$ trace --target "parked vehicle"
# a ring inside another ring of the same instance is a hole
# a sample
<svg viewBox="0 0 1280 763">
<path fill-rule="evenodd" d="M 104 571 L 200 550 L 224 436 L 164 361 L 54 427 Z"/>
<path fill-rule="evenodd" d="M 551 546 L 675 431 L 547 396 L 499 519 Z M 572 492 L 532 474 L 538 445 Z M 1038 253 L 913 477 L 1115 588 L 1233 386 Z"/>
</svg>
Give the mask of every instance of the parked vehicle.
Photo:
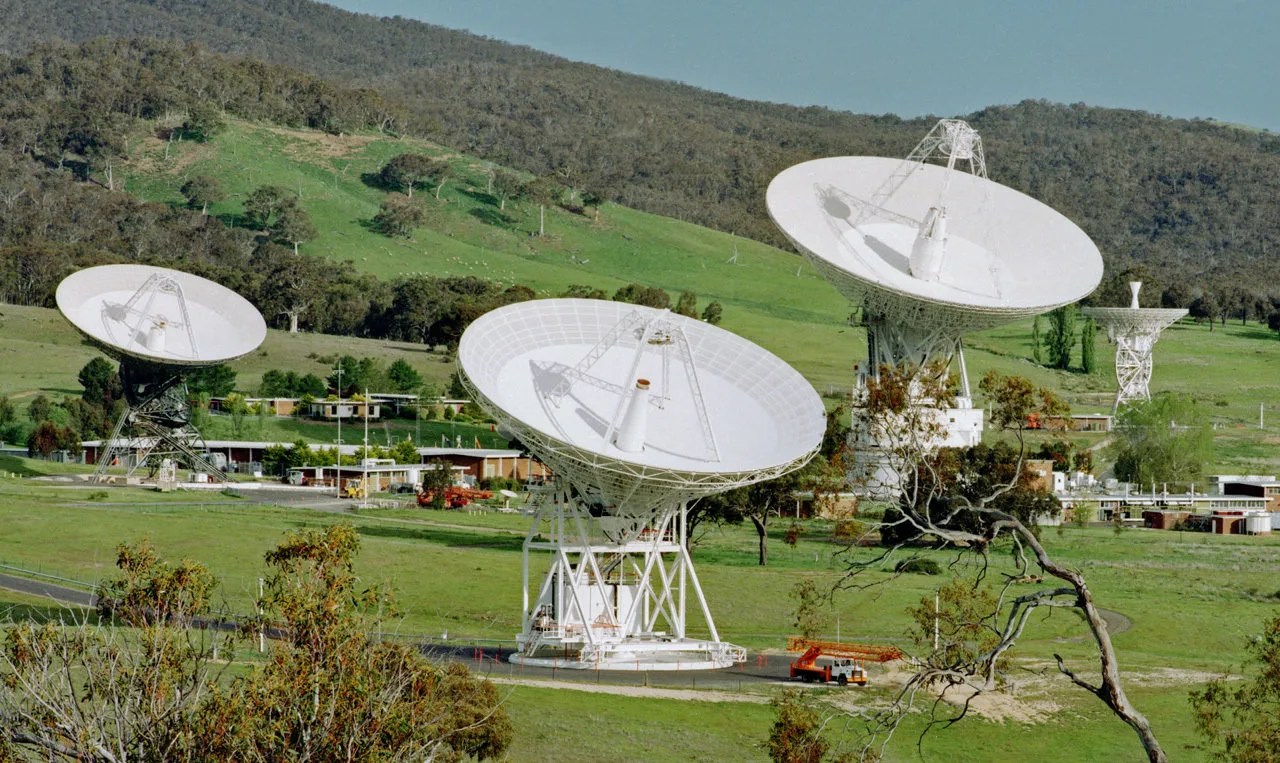
<svg viewBox="0 0 1280 763">
<path fill-rule="evenodd" d="M 894 646 L 857 644 L 792 637 L 788 640 L 787 649 L 793 652 L 803 651 L 802 655 L 790 664 L 790 678 L 799 678 L 806 682 L 835 682 L 842 686 L 850 684 L 861 686 L 866 685 L 868 681 L 864 662 L 885 662 L 902 658 L 902 652 Z"/>
</svg>

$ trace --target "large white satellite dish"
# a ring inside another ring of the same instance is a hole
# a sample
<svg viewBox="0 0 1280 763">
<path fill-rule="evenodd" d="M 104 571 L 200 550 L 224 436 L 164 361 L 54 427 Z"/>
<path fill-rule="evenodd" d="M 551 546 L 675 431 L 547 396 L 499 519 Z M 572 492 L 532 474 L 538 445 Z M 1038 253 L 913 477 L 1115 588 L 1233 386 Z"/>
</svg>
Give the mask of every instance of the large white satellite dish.
<svg viewBox="0 0 1280 763">
<path fill-rule="evenodd" d="M 825 411 L 819 396 L 802 376 L 779 358 L 732 333 L 681 315 L 623 303 L 593 300 L 533 300 L 492 311 L 473 322 L 460 341 L 457 360 L 476 400 L 546 463 L 610 513 L 640 514 L 782 474 L 807 461 L 819 445 L 825 426 Z M 640 447 L 628 446 L 626 420 L 628 414 L 645 418 Z M 636 390 L 639 381 L 648 381 L 647 390 Z M 643 396 L 648 403 L 629 405 Z"/>
<path fill-rule="evenodd" d="M 266 337 L 266 323 L 257 309 L 239 294 L 207 279 L 176 270 L 145 265 L 121 264 L 92 267 L 71 274 L 60 283 L 55 294 L 58 308 L 77 329 L 115 358 L 130 357 L 163 365 L 199 367 L 231 361 L 255 350 Z"/>
<path fill-rule="evenodd" d="M 564 667 L 663 670 L 727 667 L 745 658 L 745 650 L 720 640 L 687 550 L 686 504 L 693 499 L 778 476 L 804 465 L 817 450 L 825 429 L 824 404 L 808 382 L 778 357 L 726 331 L 668 311 L 598 300 L 558 299 L 518 303 L 488 313 L 472 323 L 461 338 L 457 355 L 463 378 L 473 397 L 556 473 L 556 485 L 539 507 L 524 544 L 524 617 L 514 661 Z M 686 627 L 686 600 L 699 606 L 710 638 L 691 638 Z M 552 558 L 540 588 L 530 591 L 530 555 L 543 550 Z M 549 522 L 551 539 L 543 539 L 544 521 Z"/>
<path fill-rule="evenodd" d="M 977 175 L 933 164 L 876 157 L 833 157 L 805 162 L 783 171 L 769 185 L 766 204 L 776 224 L 828 279 L 850 299 L 867 304 L 871 309 L 938 327 L 969 331 L 1043 313 L 1087 296 L 1098 284 L 1103 273 L 1101 255 L 1089 237 L 1068 218 L 1031 197 Z M 932 210 L 945 210 L 945 228 L 935 269 L 915 272 L 911 256 L 927 246 L 917 245 Z M 878 195 L 887 182 L 901 179 L 890 196 Z"/>
<path fill-rule="evenodd" d="M 86 338 L 120 361 L 127 408 L 98 452 L 97 480 L 104 479 L 107 468 L 120 461 L 129 463 L 129 474 L 145 463 L 154 468 L 165 456 L 186 462 L 191 468 L 225 479 L 224 473 L 205 458 L 199 433 L 191 426 L 184 377 L 194 369 L 230 361 L 254 351 L 266 336 L 266 323 L 257 309 L 240 295 L 212 281 L 181 271 L 144 265 L 124 264 L 86 268 L 65 278 L 57 287 L 56 300 L 59 310 Z M 126 430 L 133 430 L 134 440 L 125 439 Z"/>
<path fill-rule="evenodd" d="M 812 160 L 787 169 L 774 178 L 767 191 L 767 206 L 775 223 L 826 278 L 862 309 L 868 335 L 868 361 L 862 373 L 875 375 L 882 366 L 924 365 L 959 358 L 961 388 L 956 407 L 937 413 L 944 435 L 936 445 L 962 446 L 976 444 L 982 434 L 982 412 L 974 408 L 964 367 L 961 334 L 1042 313 L 1076 301 L 1089 294 L 1100 282 L 1103 270 L 1101 254 L 1086 234 L 1065 216 L 1033 198 L 987 179 L 981 136 L 962 120 L 940 120 L 905 160 L 874 157 L 841 157 Z M 894 474 L 868 463 L 863 465 L 877 471 L 889 494 L 896 490 Z M 855 443 L 855 455 L 881 447 L 873 442 Z"/>
</svg>

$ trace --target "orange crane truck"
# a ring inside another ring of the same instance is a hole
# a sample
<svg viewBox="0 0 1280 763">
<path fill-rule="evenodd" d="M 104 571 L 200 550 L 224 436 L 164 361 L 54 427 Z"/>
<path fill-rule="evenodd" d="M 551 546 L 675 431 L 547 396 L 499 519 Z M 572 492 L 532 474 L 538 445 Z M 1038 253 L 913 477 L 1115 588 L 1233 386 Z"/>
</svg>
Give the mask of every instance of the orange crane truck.
<svg viewBox="0 0 1280 763">
<path fill-rule="evenodd" d="M 473 501 L 490 499 L 494 495 L 491 491 L 455 486 L 447 486 L 444 491 L 444 502 L 447 507 L 453 509 L 463 508 Z M 423 490 L 417 494 L 417 503 L 423 507 L 429 507 L 434 500 L 434 490 Z"/>
<path fill-rule="evenodd" d="M 894 646 L 856 644 L 791 637 L 786 644 L 789 652 L 804 652 L 790 666 L 790 678 L 799 678 L 806 682 L 835 682 L 842 686 L 852 684 L 861 686 L 867 684 L 867 673 L 863 662 L 885 662 L 902 658 L 902 652 Z"/>
</svg>

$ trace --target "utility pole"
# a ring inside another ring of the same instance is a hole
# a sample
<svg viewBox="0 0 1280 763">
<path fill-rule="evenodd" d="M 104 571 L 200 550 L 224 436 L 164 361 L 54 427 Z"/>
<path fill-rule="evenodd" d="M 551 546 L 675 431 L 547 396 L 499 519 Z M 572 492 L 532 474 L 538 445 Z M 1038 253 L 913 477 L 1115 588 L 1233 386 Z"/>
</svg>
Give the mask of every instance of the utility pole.
<svg viewBox="0 0 1280 763">
<path fill-rule="evenodd" d="M 343 370 L 340 364 L 333 370 L 337 378 L 336 386 L 337 398 L 337 402 L 335 409 L 338 424 L 337 433 L 337 442 L 335 450 L 335 482 L 336 488 L 335 495 L 340 498 L 341 496 L 341 452 L 342 440 L 341 433 L 342 411 L 342 392 L 341 379 Z"/>
</svg>

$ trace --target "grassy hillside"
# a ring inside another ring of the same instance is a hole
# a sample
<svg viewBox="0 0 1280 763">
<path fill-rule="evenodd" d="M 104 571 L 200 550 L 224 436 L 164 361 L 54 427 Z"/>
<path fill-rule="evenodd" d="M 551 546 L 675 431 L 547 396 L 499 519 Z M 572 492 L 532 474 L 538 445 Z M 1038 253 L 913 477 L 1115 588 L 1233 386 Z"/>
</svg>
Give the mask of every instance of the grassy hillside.
<svg viewBox="0 0 1280 763">
<path fill-rule="evenodd" d="M 546 236 L 538 236 L 538 207 L 510 201 L 503 210 L 486 190 L 488 164 L 422 142 L 364 135 L 340 136 L 234 121 L 209 144 L 149 140 L 133 148 L 126 181 L 129 192 L 174 205 L 182 202 L 178 188 L 193 175 L 216 177 L 228 196 L 210 212 L 230 224 L 239 222 L 244 198 L 259 185 L 277 185 L 294 191 L 317 228 L 316 240 L 302 244 L 303 254 L 353 262 L 357 268 L 387 279 L 410 273 L 472 275 L 531 286 L 543 296 L 553 296 L 575 283 L 611 292 L 630 282 L 698 293 L 700 308 L 714 298 L 725 306 L 722 326 L 763 345 L 795 366 L 823 393 L 838 399 L 849 385 L 851 364 L 865 356 L 865 331 L 846 322 L 852 307 L 800 258 L 753 241 L 610 204 L 579 215 L 554 206 L 546 209 Z M 1167 331 L 1158 347 L 1153 390 L 1172 389 L 1193 394 L 1206 405 L 1219 428 L 1214 470 L 1273 473 L 1280 470 L 1275 427 L 1257 429 L 1259 405 L 1280 404 L 1280 350 L 1274 333 L 1257 324 L 1209 327 L 1186 322 Z M 53 311 L 6 306 L 0 357 L 16 359 L 0 378 L 0 392 L 24 399 L 39 390 L 55 394 L 78 394 L 75 372 L 95 353 Z M 443 382 L 454 369 L 450 357 L 415 344 L 272 331 L 262 349 L 235 364 L 240 389 L 254 391 L 265 369 L 278 368 L 323 374 L 334 355 L 376 356 L 386 364 L 403 357 L 430 381 Z M 974 384 L 989 369 L 1021 374 L 1063 393 L 1079 412 L 1109 410 L 1114 387 L 1110 346 L 1098 340 L 1102 371 L 1093 375 L 1054 371 L 1031 362 L 1031 323 L 1022 321 L 967 338 L 969 375 Z M 392 239 L 372 232 L 366 225 L 386 192 L 369 180 L 390 157 L 410 150 L 449 157 L 455 173 L 436 201 L 427 189 L 418 192 L 429 205 L 429 221 L 409 239 Z"/>
<path fill-rule="evenodd" d="M 486 190 L 488 163 L 450 153 L 429 143 L 358 135 L 337 137 L 313 131 L 292 130 L 235 122 L 208 144 L 180 143 L 168 149 L 157 139 L 136 147 L 126 186 L 131 192 L 153 200 L 182 203 L 179 187 L 192 176 L 207 175 L 218 180 L 228 197 L 209 211 L 232 224 L 238 222 L 246 195 L 262 185 L 275 185 L 294 191 L 318 230 L 316 239 L 300 247 L 305 254 L 352 262 L 360 269 L 388 279 L 402 274 L 475 275 L 509 284 L 522 283 L 550 297 L 572 284 L 586 284 L 611 294 L 630 281 L 699 295 L 699 310 L 714 298 L 726 306 L 723 326 L 750 337 L 776 353 L 788 348 L 792 361 L 819 384 L 843 384 L 848 353 L 829 351 L 854 331 L 843 324 L 850 310 L 846 301 L 799 258 L 760 243 L 611 204 L 579 215 L 554 206 L 546 209 L 546 236 L 538 236 L 538 208 L 533 204 L 508 202 L 503 210 Z M 425 189 L 417 192 L 429 205 L 428 222 L 409 239 L 392 239 L 369 231 L 368 225 L 386 192 L 369 181 L 389 158 L 411 150 L 450 158 L 456 176 L 445 185 L 438 203 Z"/>
</svg>

